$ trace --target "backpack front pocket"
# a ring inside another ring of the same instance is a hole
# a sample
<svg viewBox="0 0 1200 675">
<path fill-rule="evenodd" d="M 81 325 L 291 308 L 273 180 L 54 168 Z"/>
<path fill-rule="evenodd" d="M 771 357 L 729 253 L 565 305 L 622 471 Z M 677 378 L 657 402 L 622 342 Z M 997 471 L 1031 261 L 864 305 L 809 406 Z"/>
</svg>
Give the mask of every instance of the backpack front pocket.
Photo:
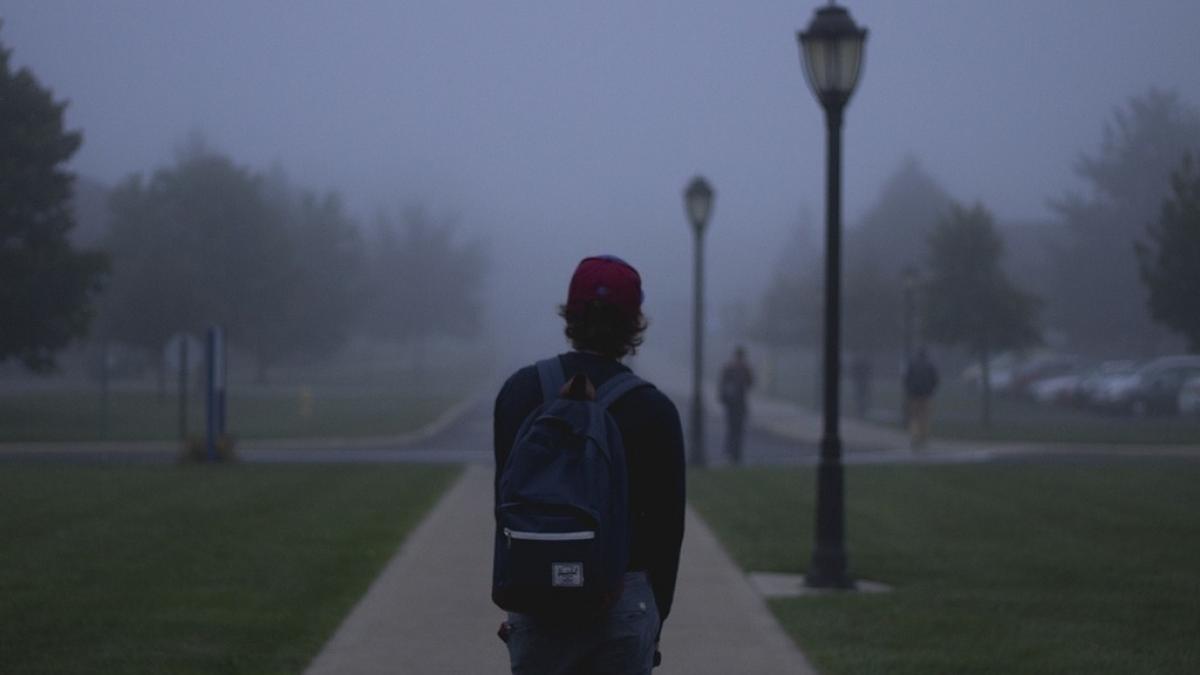
<svg viewBox="0 0 1200 675">
<path fill-rule="evenodd" d="M 551 505 L 514 505 L 501 509 L 503 543 L 507 560 L 508 581 L 516 586 L 548 589 L 580 589 L 596 573 L 598 536 L 595 519 L 589 514 L 576 508 Z"/>
<path fill-rule="evenodd" d="M 514 570 L 519 576 L 513 579 L 516 584 L 563 589 L 582 588 L 593 571 L 594 542 L 597 534 L 593 531 L 553 532 L 525 532 L 506 528 L 504 532 Z"/>
</svg>

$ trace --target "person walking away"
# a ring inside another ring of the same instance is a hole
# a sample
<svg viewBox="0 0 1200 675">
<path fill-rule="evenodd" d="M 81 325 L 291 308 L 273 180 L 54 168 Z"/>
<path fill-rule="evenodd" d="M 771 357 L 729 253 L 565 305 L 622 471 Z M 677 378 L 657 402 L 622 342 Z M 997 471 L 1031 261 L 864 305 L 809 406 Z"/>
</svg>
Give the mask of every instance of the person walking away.
<svg viewBox="0 0 1200 675">
<path fill-rule="evenodd" d="M 725 409 L 726 427 L 725 450 L 731 462 L 736 465 L 742 463 L 742 451 L 745 424 L 748 412 L 747 395 L 754 382 L 754 376 L 746 357 L 745 349 L 739 345 L 735 350 L 732 360 L 723 367 L 719 383 L 719 395 L 721 404 Z"/>
<path fill-rule="evenodd" d="M 498 633 L 507 645 L 513 675 L 596 674 L 646 674 L 661 661 L 659 639 L 673 602 L 684 526 L 685 496 L 685 451 L 679 415 L 673 403 L 653 385 L 637 377 L 620 361 L 641 345 L 647 323 L 642 311 L 643 294 L 640 275 L 631 265 L 610 255 L 582 259 L 571 278 L 566 304 L 559 309 L 572 350 L 523 368 L 509 377 L 495 399 L 494 422 L 496 544 L 492 600 L 509 612 Z M 578 489 L 576 483 L 596 480 L 601 474 L 605 482 L 595 489 Z"/>
<path fill-rule="evenodd" d="M 920 347 L 905 368 L 904 382 L 907 404 L 907 415 L 912 449 L 916 450 L 924 448 L 928 438 L 931 410 L 931 399 L 939 383 L 938 372 L 930 360 L 926 348 Z"/>
</svg>

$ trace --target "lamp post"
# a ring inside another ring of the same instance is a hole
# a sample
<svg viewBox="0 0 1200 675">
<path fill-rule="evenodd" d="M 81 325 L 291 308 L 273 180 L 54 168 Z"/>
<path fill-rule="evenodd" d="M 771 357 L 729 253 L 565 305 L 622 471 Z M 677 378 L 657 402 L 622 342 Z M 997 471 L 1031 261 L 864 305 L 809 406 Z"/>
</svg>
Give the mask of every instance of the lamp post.
<svg viewBox="0 0 1200 675">
<path fill-rule="evenodd" d="M 911 360 L 913 355 L 913 347 L 915 308 L 915 296 L 918 279 L 916 268 L 907 265 L 901 273 L 902 280 L 904 311 L 904 358 L 906 362 Z"/>
<path fill-rule="evenodd" d="M 847 10 L 831 3 L 817 10 L 807 29 L 798 34 L 806 78 L 826 114 L 827 130 L 826 260 L 823 383 L 823 427 L 817 476 L 817 499 L 815 545 L 806 585 L 818 588 L 851 588 L 855 585 L 847 573 L 847 559 L 844 543 L 844 481 L 838 424 L 840 361 L 841 128 L 844 108 L 853 92 L 859 76 L 867 31 L 854 23 Z"/>
<path fill-rule="evenodd" d="M 706 463 L 704 443 L 704 407 L 702 395 L 703 347 L 703 238 L 711 212 L 714 192 L 708 182 L 703 177 L 695 176 L 684 191 L 685 209 L 694 234 L 694 270 L 693 345 L 693 378 L 690 427 L 691 465 L 701 467 Z"/>
<path fill-rule="evenodd" d="M 903 298 L 903 368 L 902 373 L 907 373 L 907 369 L 913 358 L 913 333 L 915 310 L 915 294 L 918 281 L 918 275 L 916 269 L 910 265 L 904 268 L 901 275 Z M 902 386 L 901 407 L 900 416 L 902 427 L 907 428 L 909 423 L 907 394 Z"/>
</svg>

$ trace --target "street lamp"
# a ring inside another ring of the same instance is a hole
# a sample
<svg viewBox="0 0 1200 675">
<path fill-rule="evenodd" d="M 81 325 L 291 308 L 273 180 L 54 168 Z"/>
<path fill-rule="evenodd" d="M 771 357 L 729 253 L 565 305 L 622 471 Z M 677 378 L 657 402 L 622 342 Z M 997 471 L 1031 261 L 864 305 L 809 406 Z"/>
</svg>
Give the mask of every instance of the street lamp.
<svg viewBox="0 0 1200 675">
<path fill-rule="evenodd" d="M 905 267 L 901 273 L 903 300 L 903 368 L 902 373 L 907 373 L 907 369 L 913 358 L 913 332 L 915 309 L 915 295 L 918 282 L 918 274 L 915 267 L 911 265 Z M 908 402 L 906 392 L 902 389 L 900 418 L 903 429 L 909 427 L 909 419 Z"/>
<path fill-rule="evenodd" d="M 806 585 L 818 588 L 852 588 L 854 583 L 847 574 L 847 559 L 844 543 L 844 482 L 838 424 L 840 353 L 841 128 L 844 108 L 853 92 L 859 76 L 867 30 L 857 26 L 845 9 L 831 3 L 817 10 L 807 29 L 798 34 L 806 78 L 826 115 L 827 135 L 826 260 L 823 382 L 823 430 L 817 476 L 817 503 L 815 545 Z"/>
<path fill-rule="evenodd" d="M 711 213 L 714 191 L 703 177 L 695 176 L 684 191 L 685 209 L 695 236 L 694 263 L 693 356 L 693 381 L 690 425 L 691 464 L 695 466 L 704 466 L 706 462 L 704 444 L 704 408 L 702 394 L 703 345 L 703 237 Z"/>
<path fill-rule="evenodd" d="M 904 268 L 901 274 L 903 291 L 904 313 L 904 358 L 906 363 L 912 359 L 913 353 L 913 333 L 915 310 L 915 296 L 918 279 L 918 274 L 916 269 L 911 265 Z"/>
</svg>

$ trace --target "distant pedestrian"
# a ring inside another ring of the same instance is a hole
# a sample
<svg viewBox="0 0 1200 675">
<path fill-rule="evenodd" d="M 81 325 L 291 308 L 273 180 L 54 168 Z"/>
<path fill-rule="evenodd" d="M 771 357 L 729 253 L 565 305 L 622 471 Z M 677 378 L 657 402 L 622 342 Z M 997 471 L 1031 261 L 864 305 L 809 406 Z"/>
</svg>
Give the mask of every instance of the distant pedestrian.
<svg viewBox="0 0 1200 675">
<path fill-rule="evenodd" d="M 938 372 L 930 360 L 925 348 L 921 346 L 907 365 L 904 374 L 904 386 L 906 395 L 908 424 L 912 449 L 916 450 L 924 447 L 928 439 L 931 410 L 931 399 L 939 383 Z"/>
<path fill-rule="evenodd" d="M 719 395 L 721 404 L 725 408 L 726 424 L 725 450 L 731 462 L 735 464 L 741 464 L 745 423 L 748 414 L 747 395 L 754 382 L 753 372 L 746 359 L 745 349 L 739 345 L 735 350 L 732 360 L 723 367 L 719 383 Z"/>
<path fill-rule="evenodd" d="M 866 418 L 869 412 L 871 403 L 871 391 L 872 365 L 868 356 L 864 354 L 856 354 L 850 364 L 850 375 L 853 387 L 854 399 L 857 413 L 859 417 Z"/>
<path fill-rule="evenodd" d="M 632 266 L 610 255 L 581 260 L 571 280 L 566 304 L 559 309 L 573 350 L 517 370 L 504 384 L 495 401 L 494 422 L 496 543 L 492 598 L 509 612 L 499 634 L 507 644 L 513 675 L 595 673 L 646 675 L 661 659 L 658 648 L 662 625 L 671 610 L 677 576 L 685 512 L 685 452 L 679 415 L 671 400 L 620 362 L 636 351 L 646 326 L 640 275 Z"/>
</svg>

